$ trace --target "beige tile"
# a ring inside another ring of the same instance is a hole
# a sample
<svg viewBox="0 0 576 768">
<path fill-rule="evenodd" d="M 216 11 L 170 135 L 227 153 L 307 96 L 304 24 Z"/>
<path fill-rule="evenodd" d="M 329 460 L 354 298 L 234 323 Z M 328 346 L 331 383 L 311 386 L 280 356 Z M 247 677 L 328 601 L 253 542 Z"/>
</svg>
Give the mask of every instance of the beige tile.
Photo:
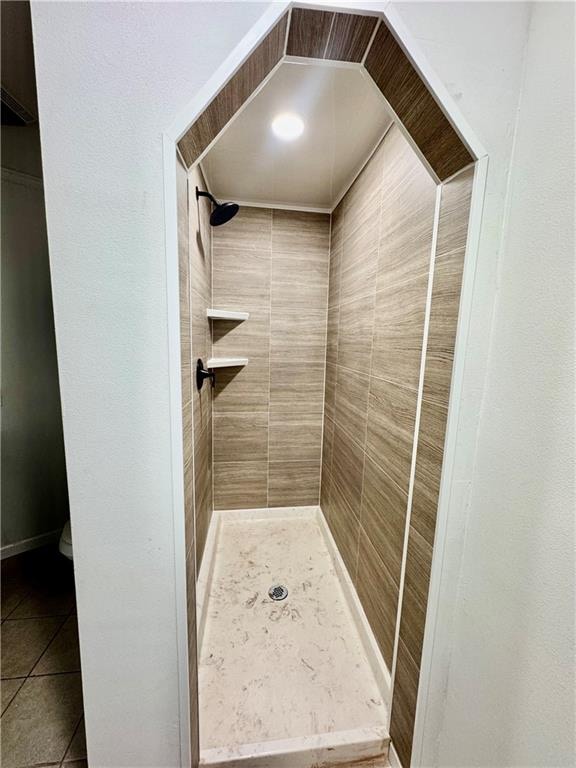
<svg viewBox="0 0 576 768">
<path fill-rule="evenodd" d="M 1 673 L 3 678 L 19 677 L 28 675 L 64 622 L 64 617 L 55 616 L 51 617 L 15 620 L 11 618 L 2 623 L 0 632 L 2 642 L 1 653 Z"/>
<path fill-rule="evenodd" d="M 24 684 L 2 718 L 2 768 L 16 768 L 42 763 L 52 763 L 61 761 L 71 740 L 82 714 L 82 694 L 80 673 L 73 673 L 30 678 Z"/>
<path fill-rule="evenodd" d="M 270 366 L 268 357 L 262 358 L 250 356 L 248 365 L 241 367 L 222 368 L 216 371 L 216 383 L 213 392 L 213 410 L 215 414 L 251 412 L 268 412 L 269 404 L 269 388 Z"/>
<path fill-rule="evenodd" d="M 242 206 L 236 216 L 223 227 L 218 227 L 213 230 L 213 247 L 218 250 L 226 248 L 235 253 L 237 249 L 262 250 L 270 250 L 272 233 L 272 213 L 271 209 Z M 214 265 L 219 265 L 219 258 L 215 256 Z"/>
<path fill-rule="evenodd" d="M 343 559 L 351 579 L 356 583 L 358 556 L 358 539 L 360 527 L 358 519 L 346 502 L 340 490 L 335 484 L 332 477 L 330 496 L 328 522 L 339 552 Z"/>
<path fill-rule="evenodd" d="M 411 657 L 404 643 L 400 640 L 398 647 L 396 670 L 391 715 L 390 734 L 402 765 L 407 766 L 411 765 L 411 756 L 419 677 L 419 667 Z"/>
<path fill-rule="evenodd" d="M 313 414 L 292 414 L 288 412 L 283 414 L 271 413 L 269 431 L 269 455 L 270 461 L 319 461 L 322 441 L 322 418 L 321 413 Z"/>
<path fill-rule="evenodd" d="M 367 617 L 388 667 L 391 668 L 395 631 L 398 596 L 398 587 L 388 570 L 386 564 L 381 560 L 365 532 L 360 527 L 357 587 L 358 593 Z"/>
<path fill-rule="evenodd" d="M 293 362 L 298 361 L 309 363 L 324 363 L 326 351 L 326 310 L 309 309 L 305 311 L 272 313 L 271 324 L 271 360 L 280 362 L 289 361 Z"/>
<path fill-rule="evenodd" d="M 329 279 L 329 285 L 328 302 L 329 306 L 334 306 L 340 304 L 340 284 L 341 270 L 342 248 L 341 242 L 337 247 L 333 245 L 337 238 L 333 235 L 331 240 L 332 244 L 330 254 Z"/>
<path fill-rule="evenodd" d="M 375 464 L 370 458 L 366 457 L 365 464 L 361 516 L 362 527 L 380 557 L 387 565 L 388 571 L 397 584 L 399 584 L 404 542 L 407 507 L 407 497 L 379 466 Z"/>
<path fill-rule="evenodd" d="M 331 493 L 331 474 L 324 462 L 322 465 L 320 499 L 320 506 L 327 521 L 330 522 L 331 500 L 330 501 Z"/>
<path fill-rule="evenodd" d="M 329 417 L 325 416 L 323 430 L 322 455 L 322 463 L 326 466 L 327 471 L 331 473 L 332 469 L 333 444 L 334 438 L 334 422 Z"/>
<path fill-rule="evenodd" d="M 336 364 L 338 359 L 338 327 L 339 323 L 340 309 L 338 305 L 334 305 L 329 307 L 327 315 L 327 335 L 326 358 L 326 362 L 329 364 Z"/>
<path fill-rule="evenodd" d="M 83 717 L 78 726 L 76 732 L 68 749 L 65 756 L 65 762 L 81 760 L 85 758 L 87 753 L 86 747 L 85 726 L 84 719 Z"/>
<path fill-rule="evenodd" d="M 259 412 L 260 413 L 224 414 L 214 414 L 214 461 L 223 462 L 237 462 L 263 460 L 267 459 L 268 449 L 268 414 Z"/>
<path fill-rule="evenodd" d="M 432 546 L 434 542 L 437 508 L 442 468 L 445 433 L 447 418 L 447 410 L 433 403 L 423 400 L 422 404 L 420 422 L 411 517 L 411 523 L 424 539 Z"/>
<path fill-rule="evenodd" d="M 403 492 L 408 492 L 414 433 L 417 396 L 417 391 L 396 385 L 386 381 L 372 377 L 370 383 L 366 450 L 370 457 L 385 470 L 391 479 L 395 481 Z"/>
<path fill-rule="evenodd" d="M 267 506 L 267 483 L 268 467 L 267 460 L 259 461 L 223 463 L 215 462 L 214 467 L 214 509 L 226 509 L 259 508 Z"/>
<path fill-rule="evenodd" d="M 354 230 L 365 230 L 378 220 L 382 197 L 382 179 L 384 170 L 383 159 L 383 148 L 381 144 L 355 181 L 343 200 L 344 220 L 344 237 L 349 237 Z"/>
<path fill-rule="evenodd" d="M 24 682 L 26 678 L 21 678 L 5 679 L 0 682 L 1 702 L 2 715 Z"/>
<path fill-rule="evenodd" d="M 242 356 L 264 358 L 268 358 L 270 351 L 270 312 L 268 306 L 264 308 L 251 309 L 249 319 L 242 322 L 235 322 L 219 320 L 212 321 L 213 356 L 219 357 L 234 356 Z"/>
<path fill-rule="evenodd" d="M 335 400 L 335 422 L 354 438 L 361 447 L 365 446 L 366 432 L 366 425 L 368 405 L 369 379 L 368 375 L 354 372 L 340 367 L 337 373 L 337 380 Z"/>
<path fill-rule="evenodd" d="M 360 514 L 364 457 L 364 453 L 360 446 L 345 432 L 336 424 L 334 431 L 332 466 L 333 485 L 357 518 Z"/>
<path fill-rule="evenodd" d="M 210 522 L 212 506 L 212 431 L 209 425 L 201 434 L 195 433 L 195 462 L 194 466 L 195 476 L 195 531 L 196 559 L 198 566 L 201 562 L 208 528 Z"/>
<path fill-rule="evenodd" d="M 204 366 L 211 355 L 210 327 L 206 314 L 207 302 L 194 291 L 192 297 L 192 381 L 191 385 L 194 415 L 194 429 L 202 431 L 210 421 L 211 415 L 211 404 L 212 394 L 209 380 L 205 381 L 201 390 L 197 389 L 195 377 L 197 359 L 202 359 Z"/>
<path fill-rule="evenodd" d="M 271 366 L 270 379 L 270 408 L 271 414 L 314 414 L 321 415 L 323 410 L 324 394 L 324 363 L 311 363 L 300 369 L 295 369 L 294 364 L 275 361 Z"/>
<path fill-rule="evenodd" d="M 335 404 L 336 386 L 337 370 L 336 366 L 327 362 L 326 367 L 325 394 L 325 415 L 333 420 L 335 413 Z"/>
<path fill-rule="evenodd" d="M 214 306 L 218 308 L 239 310 L 253 312 L 259 309 L 268 308 L 270 300 L 270 282 L 271 250 L 248 249 L 229 245 L 225 247 L 213 245 L 212 299 Z"/>
<path fill-rule="evenodd" d="M 320 261 L 323 266 L 321 279 L 326 280 L 327 276 L 329 243 L 330 237 L 330 218 L 329 214 L 274 209 L 273 213 L 272 232 L 272 248 L 275 255 L 280 253 L 284 254 L 293 253 L 303 258 L 307 255 L 311 260 Z"/>
<path fill-rule="evenodd" d="M 194 519 L 195 512 L 194 507 L 194 475 L 193 452 L 193 436 L 191 423 L 184 421 L 184 443 L 185 447 L 184 454 L 185 459 L 184 464 L 184 491 L 185 513 L 185 531 L 186 551 L 188 552 L 194 541 L 195 524 Z"/>
<path fill-rule="evenodd" d="M 376 289 L 376 277 L 378 266 L 378 247 L 379 221 L 377 215 L 371 220 L 367 221 L 363 226 L 356 227 L 345 237 L 342 248 L 341 265 L 340 301 L 345 302 L 374 294 Z"/>
<path fill-rule="evenodd" d="M 388 284 L 376 294 L 376 302 L 374 340 L 372 358 L 372 374 L 414 389 L 418 389 L 421 360 L 428 281 L 428 275 L 400 284 Z"/>
<path fill-rule="evenodd" d="M 77 621 L 76 616 L 70 616 L 60 629 L 34 668 L 31 674 L 36 675 L 52 674 L 66 672 L 80 672 L 80 658 Z"/>
<path fill-rule="evenodd" d="M 195 199 L 195 188 L 206 189 L 206 184 L 203 176 L 198 166 L 191 173 L 189 184 L 189 237 L 191 288 L 203 296 L 205 300 L 209 300 L 211 291 L 211 263 L 212 229 L 209 224 L 209 219 L 211 211 L 211 203 L 205 198 Z"/>
<path fill-rule="evenodd" d="M 271 304 L 273 312 L 281 312 L 285 310 L 306 310 L 312 307 L 322 308 L 326 305 L 328 293 L 328 247 L 316 254 L 304 248 L 296 254 L 273 251 L 272 262 L 271 293 Z"/>
<path fill-rule="evenodd" d="M 398 128 L 394 125 L 386 136 L 382 147 L 386 171 L 383 177 L 384 188 L 382 202 L 378 280 L 378 290 L 389 284 L 398 284 L 406 280 L 425 277 L 429 271 L 435 208 L 436 186 L 428 173 Z"/>
<path fill-rule="evenodd" d="M 320 478 L 320 461 L 309 462 L 305 461 L 279 462 L 271 461 L 269 467 L 268 506 L 272 507 L 285 506 L 300 506 L 315 505 L 319 503 Z"/>
<path fill-rule="evenodd" d="M 371 364 L 372 341 L 374 314 L 374 296 L 349 302 L 340 306 L 338 330 L 338 364 L 360 372 L 369 373 Z"/>
<path fill-rule="evenodd" d="M 427 607 L 432 557 L 432 546 L 410 525 L 408 544 L 400 628 L 400 636 L 410 653 L 411 657 L 419 662 L 421 658 Z"/>
<path fill-rule="evenodd" d="M 447 407 L 449 398 L 454 350 L 458 319 L 462 276 L 466 244 L 473 174 L 471 169 L 461 174 L 443 187 L 440 215 L 437 252 L 435 265 L 425 375 L 425 397 Z"/>
</svg>

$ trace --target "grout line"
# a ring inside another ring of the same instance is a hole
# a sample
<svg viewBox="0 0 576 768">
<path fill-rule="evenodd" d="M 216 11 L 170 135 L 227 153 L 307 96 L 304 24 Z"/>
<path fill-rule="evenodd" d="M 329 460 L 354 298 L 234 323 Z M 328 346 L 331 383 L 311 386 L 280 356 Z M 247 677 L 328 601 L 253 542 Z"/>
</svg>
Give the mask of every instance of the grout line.
<svg viewBox="0 0 576 768">
<path fill-rule="evenodd" d="M 59 764 L 61 767 L 65 763 L 75 759 L 75 758 L 70 758 L 72 760 L 66 761 L 66 756 L 78 731 L 83 719 L 84 713 L 82 712 L 71 737 L 65 750 L 62 758 Z M 86 756 L 85 758 L 76 758 L 78 759 L 82 760 L 82 759 L 86 760 Z"/>
<path fill-rule="evenodd" d="M 268 406 L 267 413 L 268 417 L 267 430 L 267 450 L 266 473 L 266 506 L 269 507 L 270 503 L 270 436 L 271 414 L 271 380 L 272 358 L 272 280 L 274 244 L 274 208 L 270 209 L 270 262 L 268 294 L 269 296 L 269 325 L 268 348 Z"/>
<path fill-rule="evenodd" d="M 397 609 L 391 676 L 392 695 L 391 706 L 392 711 L 395 675 L 400 635 L 400 627 L 405 579 L 413 497 L 419 432 L 423 394 L 428 337 L 429 330 L 436 254 L 440 215 L 442 191 L 442 185 L 438 185 L 436 189 L 436 195 L 433 232 L 431 248 L 429 275 L 421 356 L 418 395 L 415 424 L 407 508 L 405 525 L 399 595 Z"/>
<path fill-rule="evenodd" d="M 325 60 L 332 35 L 336 14 L 336 12 L 332 12 L 332 16 L 329 33 L 327 39 L 323 54 L 321 58 Z"/>
<path fill-rule="evenodd" d="M 382 17 L 379 15 L 377 18 L 377 22 L 372 33 L 362 58 L 361 63 L 364 66 L 369 53 L 379 28 L 382 22 Z"/>
</svg>

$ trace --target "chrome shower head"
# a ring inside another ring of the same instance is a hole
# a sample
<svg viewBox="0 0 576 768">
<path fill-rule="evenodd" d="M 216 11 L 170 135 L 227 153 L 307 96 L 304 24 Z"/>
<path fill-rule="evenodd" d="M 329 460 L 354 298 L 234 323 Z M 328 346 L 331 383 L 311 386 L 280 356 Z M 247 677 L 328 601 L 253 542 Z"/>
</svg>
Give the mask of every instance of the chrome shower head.
<svg viewBox="0 0 576 768">
<path fill-rule="evenodd" d="M 220 203 L 208 192 L 200 190 L 196 186 L 196 200 L 203 196 L 209 198 L 214 207 L 210 216 L 210 222 L 211 226 L 219 226 L 226 223 L 234 217 L 239 212 L 239 205 L 233 202 L 228 202 Z"/>
</svg>

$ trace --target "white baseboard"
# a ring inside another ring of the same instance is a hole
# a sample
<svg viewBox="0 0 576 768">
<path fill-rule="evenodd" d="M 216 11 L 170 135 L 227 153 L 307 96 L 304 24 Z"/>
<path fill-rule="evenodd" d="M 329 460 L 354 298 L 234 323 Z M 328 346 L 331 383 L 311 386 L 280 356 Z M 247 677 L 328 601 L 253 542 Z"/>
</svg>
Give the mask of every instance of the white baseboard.
<svg viewBox="0 0 576 768">
<path fill-rule="evenodd" d="M 62 529 L 58 528 L 49 532 L 13 543 L 5 545 L 0 548 L 0 559 L 2 560 L 46 545 L 58 541 L 61 534 Z"/>
</svg>

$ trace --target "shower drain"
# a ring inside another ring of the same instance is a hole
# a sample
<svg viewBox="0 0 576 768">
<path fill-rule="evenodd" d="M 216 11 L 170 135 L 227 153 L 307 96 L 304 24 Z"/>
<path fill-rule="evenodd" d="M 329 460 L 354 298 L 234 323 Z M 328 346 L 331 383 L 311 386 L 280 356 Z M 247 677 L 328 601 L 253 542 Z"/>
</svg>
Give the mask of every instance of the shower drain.
<svg viewBox="0 0 576 768">
<path fill-rule="evenodd" d="M 284 600 L 288 595 L 288 591 L 286 587 L 282 585 L 274 585 L 268 590 L 268 594 L 271 599 L 277 601 Z"/>
</svg>

